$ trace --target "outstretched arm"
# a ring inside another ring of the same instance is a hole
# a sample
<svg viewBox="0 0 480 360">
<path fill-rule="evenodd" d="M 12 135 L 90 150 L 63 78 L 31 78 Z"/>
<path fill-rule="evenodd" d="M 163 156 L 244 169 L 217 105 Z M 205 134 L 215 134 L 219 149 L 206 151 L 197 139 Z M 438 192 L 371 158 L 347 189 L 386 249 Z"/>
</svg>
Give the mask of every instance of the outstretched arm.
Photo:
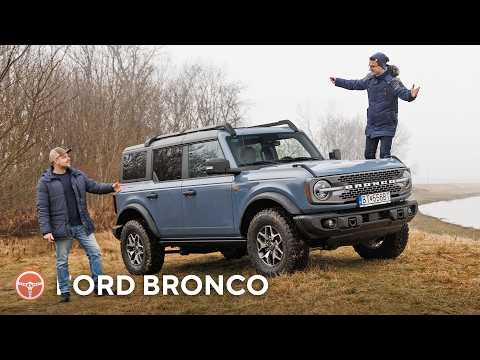
<svg viewBox="0 0 480 360">
<path fill-rule="evenodd" d="M 86 191 L 90 193 L 101 194 L 106 194 L 110 193 L 114 191 L 113 184 L 109 183 L 103 183 L 97 182 L 89 178 L 84 174 L 85 181 L 86 187 Z"/>
<path fill-rule="evenodd" d="M 83 175 L 85 179 L 86 187 L 86 191 L 91 193 L 102 194 L 108 194 L 112 192 L 117 192 L 121 191 L 121 186 L 118 182 L 112 183 L 100 183 L 93 180 L 89 178 L 84 173 Z"/>
<path fill-rule="evenodd" d="M 401 99 L 410 102 L 416 99 L 417 96 L 420 88 L 415 88 L 413 84 L 411 91 L 410 89 L 409 91 L 402 83 L 399 79 L 394 79 L 391 81 L 391 85 L 395 95 Z"/>
<path fill-rule="evenodd" d="M 363 78 L 365 79 L 357 80 L 348 80 L 339 78 L 331 77 L 330 78 L 330 79 L 335 86 L 341 87 L 350 90 L 363 90 L 367 89 L 368 83 L 368 77 Z"/>
</svg>

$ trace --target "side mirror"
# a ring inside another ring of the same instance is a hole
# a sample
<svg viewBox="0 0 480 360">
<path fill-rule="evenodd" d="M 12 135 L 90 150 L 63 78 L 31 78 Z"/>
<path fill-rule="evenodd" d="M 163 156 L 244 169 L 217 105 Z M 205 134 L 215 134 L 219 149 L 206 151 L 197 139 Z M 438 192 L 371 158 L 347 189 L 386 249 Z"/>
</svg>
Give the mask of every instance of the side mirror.
<svg viewBox="0 0 480 360">
<path fill-rule="evenodd" d="M 340 149 L 335 149 L 330 152 L 329 155 L 329 159 L 332 160 L 341 160 L 341 153 Z"/>
<path fill-rule="evenodd" d="M 219 158 L 215 158 L 209 160 L 205 162 L 205 168 L 207 175 L 212 175 L 233 174 L 235 175 L 240 174 L 241 171 L 239 169 L 231 168 L 228 160 Z"/>
</svg>

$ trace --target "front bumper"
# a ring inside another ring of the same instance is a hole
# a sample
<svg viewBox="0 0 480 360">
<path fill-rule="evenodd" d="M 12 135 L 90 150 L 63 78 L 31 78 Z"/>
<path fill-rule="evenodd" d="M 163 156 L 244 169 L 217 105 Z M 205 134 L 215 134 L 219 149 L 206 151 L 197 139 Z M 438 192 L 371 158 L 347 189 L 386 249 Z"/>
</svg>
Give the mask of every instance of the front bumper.
<svg viewBox="0 0 480 360">
<path fill-rule="evenodd" d="M 331 249 L 346 245 L 352 245 L 360 241 L 383 236 L 399 231 L 403 225 L 412 220 L 417 213 L 418 209 L 418 203 L 414 200 L 410 200 L 394 205 L 390 204 L 368 208 L 359 208 L 352 210 L 309 215 L 301 215 L 293 217 L 297 228 L 301 234 L 311 245 Z M 333 227 L 328 227 L 327 220 L 331 220 L 330 225 L 334 224 Z"/>
</svg>

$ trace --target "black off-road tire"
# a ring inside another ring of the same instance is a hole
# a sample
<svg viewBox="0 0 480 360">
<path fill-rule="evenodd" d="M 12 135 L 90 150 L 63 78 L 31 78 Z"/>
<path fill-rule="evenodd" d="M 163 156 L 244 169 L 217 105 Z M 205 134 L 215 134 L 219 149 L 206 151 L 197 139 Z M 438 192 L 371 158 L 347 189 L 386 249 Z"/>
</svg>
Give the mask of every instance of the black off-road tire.
<svg viewBox="0 0 480 360">
<path fill-rule="evenodd" d="M 150 275 L 158 273 L 163 266 L 165 253 L 164 247 L 160 245 L 155 237 L 149 233 L 149 232 L 138 220 L 129 220 L 123 227 L 121 235 L 121 250 L 123 261 L 130 274 L 137 275 Z M 132 234 L 138 236 L 143 246 L 143 261 L 138 265 L 134 265 L 127 254 L 127 237 Z"/>
<path fill-rule="evenodd" d="M 398 257 L 404 250 L 408 242 L 409 233 L 409 229 L 408 224 L 405 224 L 400 231 L 393 234 L 388 235 L 383 238 L 383 243 L 379 247 L 375 248 L 368 247 L 367 245 L 360 243 L 353 246 L 355 250 L 362 258 L 367 259 L 392 259 Z"/>
<path fill-rule="evenodd" d="M 282 209 L 274 208 L 270 208 L 261 211 L 254 216 L 249 225 L 247 237 L 247 250 L 251 263 L 259 274 L 270 277 L 276 276 L 283 273 L 291 273 L 297 270 L 302 270 L 307 266 L 309 255 L 309 247 L 305 240 L 301 238 L 296 229 L 294 224 L 288 215 Z M 265 263 L 260 257 L 257 246 L 257 234 L 266 226 L 272 226 L 280 235 L 282 239 L 284 253 L 279 263 L 272 266 Z"/>
<path fill-rule="evenodd" d="M 239 259 L 246 255 L 247 254 L 247 250 L 246 246 L 236 247 L 238 246 L 234 246 L 230 248 L 223 249 L 220 251 L 227 260 Z"/>
</svg>

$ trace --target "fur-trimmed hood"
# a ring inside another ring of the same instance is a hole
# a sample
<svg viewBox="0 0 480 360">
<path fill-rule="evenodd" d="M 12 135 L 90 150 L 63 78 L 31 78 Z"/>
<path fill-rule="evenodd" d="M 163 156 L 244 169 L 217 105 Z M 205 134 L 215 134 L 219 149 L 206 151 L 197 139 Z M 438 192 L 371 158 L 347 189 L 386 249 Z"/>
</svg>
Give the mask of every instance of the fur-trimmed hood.
<svg viewBox="0 0 480 360">
<path fill-rule="evenodd" d="M 396 76 L 397 78 L 400 72 L 399 69 L 396 65 L 387 65 L 387 68 L 385 72 L 379 75 L 375 75 L 373 72 L 369 72 L 364 79 L 365 80 L 377 77 L 378 78 L 382 78 L 387 75 L 390 75 L 395 78 Z"/>
<path fill-rule="evenodd" d="M 387 65 L 387 72 L 394 77 L 396 77 L 398 76 L 400 72 L 398 67 L 394 65 Z"/>
</svg>

